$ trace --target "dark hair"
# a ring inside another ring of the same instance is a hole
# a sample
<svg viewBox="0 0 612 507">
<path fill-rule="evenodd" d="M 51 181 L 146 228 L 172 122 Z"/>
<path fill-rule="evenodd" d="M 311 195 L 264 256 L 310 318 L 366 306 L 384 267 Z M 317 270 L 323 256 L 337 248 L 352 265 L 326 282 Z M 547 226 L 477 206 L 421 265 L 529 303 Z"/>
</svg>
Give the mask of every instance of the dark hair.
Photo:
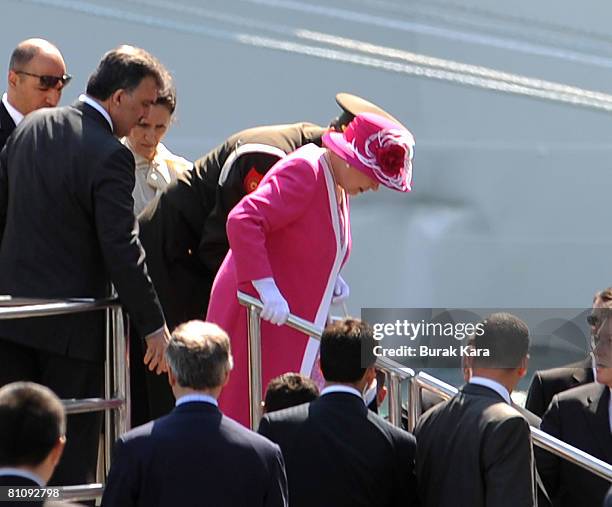
<svg viewBox="0 0 612 507">
<path fill-rule="evenodd" d="M 164 76 L 164 84 L 163 88 L 159 90 L 157 101 L 156 99 L 155 105 L 161 105 L 166 107 L 169 111 L 172 116 L 176 108 L 176 90 L 172 78 L 169 73 L 166 72 Z"/>
<path fill-rule="evenodd" d="M 179 385 L 197 390 L 215 388 L 222 385 L 226 374 L 233 366 L 229 336 L 216 324 L 196 320 L 192 320 L 180 325 L 173 331 L 171 339 L 165 352 L 165 356 L 169 367 L 175 376 Z"/>
<path fill-rule="evenodd" d="M 10 58 L 9 65 L 9 70 L 14 70 L 12 71 L 20 70 L 36 56 L 40 51 L 40 47 L 32 44 L 19 44 L 13 51 Z"/>
<path fill-rule="evenodd" d="M 476 332 L 470 337 L 469 342 L 476 350 L 489 350 L 489 356 L 472 356 L 472 362 L 474 368 L 518 368 L 522 360 L 527 356 L 529 349 L 529 329 L 523 321 L 510 313 L 501 312 L 492 314 L 476 326 L 481 332 Z"/>
<path fill-rule="evenodd" d="M 156 81 L 158 88 L 163 89 L 165 84 L 164 76 L 168 73 L 158 60 L 146 51 L 142 49 L 124 45 L 105 54 L 99 63 L 97 68 L 88 80 L 87 89 L 87 94 L 99 100 L 106 100 L 116 91 L 122 89 L 130 92 L 137 88 L 144 78 L 151 77 Z"/>
<path fill-rule="evenodd" d="M 319 390 L 315 383 L 309 378 L 297 373 L 289 372 L 274 378 L 268 384 L 265 396 L 265 403 L 264 408 L 267 413 L 298 405 L 312 401 L 319 396 Z"/>
<path fill-rule="evenodd" d="M 321 370 L 325 379 L 331 382 L 353 383 L 359 381 L 365 373 L 366 369 L 375 363 L 373 329 L 365 322 L 358 319 L 347 318 L 336 322 L 326 327 L 321 337 L 320 360 Z"/>
<path fill-rule="evenodd" d="M 49 388 L 30 382 L 16 382 L 4 386 L 0 390 L 0 467 L 35 466 L 41 463 L 48 456 L 60 437 L 65 435 L 65 419 L 64 408 L 57 396 Z"/>
</svg>

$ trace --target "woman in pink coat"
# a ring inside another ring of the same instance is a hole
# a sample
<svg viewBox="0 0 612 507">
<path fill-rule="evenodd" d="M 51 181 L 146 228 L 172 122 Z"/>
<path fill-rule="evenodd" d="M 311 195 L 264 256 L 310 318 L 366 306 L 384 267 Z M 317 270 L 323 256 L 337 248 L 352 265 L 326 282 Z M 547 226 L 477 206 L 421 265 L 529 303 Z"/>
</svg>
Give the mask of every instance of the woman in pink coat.
<svg viewBox="0 0 612 507">
<path fill-rule="evenodd" d="M 213 284 L 207 319 L 223 327 L 230 336 L 235 366 L 228 384 L 221 394 L 220 403 L 223 413 L 249 426 L 248 361 L 246 309 L 238 303 L 236 296 L 238 289 L 259 298 L 263 303 L 261 331 L 262 341 L 262 382 L 265 387 L 271 378 L 289 371 L 298 371 L 311 376 L 318 350 L 318 341 L 282 325 L 290 312 L 323 327 L 326 322 L 331 303 L 348 296 L 348 287 L 340 276 L 340 270 L 349 257 L 351 239 L 349 215 L 349 197 L 370 190 L 377 190 L 380 184 L 402 192 L 410 192 L 414 146 L 413 135 L 401 125 L 375 114 L 365 113 L 356 116 L 343 133 L 329 132 L 323 136 L 324 148 L 312 144 L 306 145 L 279 161 L 265 176 L 256 190 L 242 199 L 229 215 L 227 225 L 230 248 Z"/>
</svg>

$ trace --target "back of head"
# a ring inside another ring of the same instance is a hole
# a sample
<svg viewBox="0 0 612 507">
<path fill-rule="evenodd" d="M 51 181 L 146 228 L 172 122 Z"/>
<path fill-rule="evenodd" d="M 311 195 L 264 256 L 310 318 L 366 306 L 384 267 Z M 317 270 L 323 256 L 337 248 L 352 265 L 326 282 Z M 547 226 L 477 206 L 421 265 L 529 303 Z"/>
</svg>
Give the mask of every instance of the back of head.
<svg viewBox="0 0 612 507">
<path fill-rule="evenodd" d="M 65 433 L 65 417 L 63 405 L 54 393 L 46 387 L 30 382 L 16 382 L 4 386 L 0 390 L 0 467 L 11 467 L 36 466 L 43 462 L 55 446 L 59 438 L 63 437 Z"/>
<path fill-rule="evenodd" d="M 376 359 L 373 352 L 375 341 L 373 337 L 373 329 L 366 323 L 358 319 L 346 318 L 327 326 L 322 334 L 320 352 L 320 360 L 321 370 L 326 381 L 342 383 L 355 383 L 363 377 L 367 368 L 373 366 Z"/>
<path fill-rule="evenodd" d="M 233 366 L 229 337 L 218 325 L 207 322 L 193 320 L 180 325 L 173 331 L 171 339 L 165 353 L 167 362 L 177 381 L 181 387 L 196 390 L 202 390 L 213 389 L 223 385 L 227 375 Z"/>
<path fill-rule="evenodd" d="M 298 405 L 312 401 L 319 396 L 319 390 L 315 383 L 309 378 L 297 373 L 289 372 L 274 378 L 268 384 L 265 396 L 264 412 L 268 413 Z"/>
<path fill-rule="evenodd" d="M 477 350 L 488 350 L 489 354 L 477 355 L 471 358 L 471 363 L 474 369 L 481 368 L 512 369 L 521 367 L 528 354 L 529 346 L 529 331 L 527 325 L 519 318 L 509 313 L 502 312 L 492 314 L 483 321 L 476 327 L 476 331 L 470 339 L 470 344 Z"/>
<path fill-rule="evenodd" d="M 159 89 L 165 88 L 167 80 L 167 72 L 157 59 L 145 50 L 127 45 L 123 45 L 106 53 L 99 63 L 97 68 L 90 77 L 87 86 L 87 94 L 94 98 L 103 101 L 107 100 L 116 90 L 123 90 L 130 92 L 137 88 L 143 79 L 147 77 L 153 78 Z"/>
</svg>

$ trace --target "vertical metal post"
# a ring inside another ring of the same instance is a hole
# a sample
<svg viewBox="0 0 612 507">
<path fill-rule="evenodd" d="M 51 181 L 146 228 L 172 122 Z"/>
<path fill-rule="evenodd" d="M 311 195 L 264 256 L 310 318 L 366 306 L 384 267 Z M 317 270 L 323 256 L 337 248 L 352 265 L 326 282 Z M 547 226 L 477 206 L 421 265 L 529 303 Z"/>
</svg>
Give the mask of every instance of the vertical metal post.
<svg viewBox="0 0 612 507">
<path fill-rule="evenodd" d="M 262 384 L 261 338 L 260 319 L 259 310 L 254 306 L 249 306 L 247 314 L 248 335 L 249 369 L 249 386 L 250 408 L 250 417 L 251 429 L 255 430 L 258 426 L 261 418 Z"/>
<path fill-rule="evenodd" d="M 393 372 L 389 372 L 389 419 L 392 424 L 398 427 L 401 427 L 401 381 L 400 376 Z"/>
<path fill-rule="evenodd" d="M 130 429 L 130 391 L 129 368 L 129 342 L 128 337 L 129 331 L 129 323 L 127 316 L 125 322 L 128 326 L 124 326 L 124 320 L 122 311 L 120 307 L 113 308 L 114 331 L 114 367 L 115 387 L 114 397 L 125 401 L 116 412 L 115 423 L 115 439 Z"/>
<path fill-rule="evenodd" d="M 111 366 L 113 361 L 112 350 L 112 311 L 110 308 L 105 310 L 105 345 L 106 349 L 105 362 L 105 399 L 112 399 L 112 375 Z M 104 416 L 104 432 L 103 436 L 104 458 L 104 464 L 105 474 L 107 477 L 110 469 L 113 437 L 112 432 L 112 423 L 113 415 L 110 410 L 106 410 Z"/>
<path fill-rule="evenodd" d="M 420 387 L 415 376 L 409 379 L 409 394 L 408 417 L 408 431 L 413 432 L 416 426 L 417 421 L 421 414 L 421 410 Z"/>
</svg>

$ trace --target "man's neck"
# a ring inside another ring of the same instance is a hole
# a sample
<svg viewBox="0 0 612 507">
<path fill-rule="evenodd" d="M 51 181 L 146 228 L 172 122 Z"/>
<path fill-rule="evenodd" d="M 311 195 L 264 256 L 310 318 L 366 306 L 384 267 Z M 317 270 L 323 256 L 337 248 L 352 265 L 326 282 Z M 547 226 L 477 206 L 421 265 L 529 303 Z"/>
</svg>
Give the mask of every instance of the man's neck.
<svg viewBox="0 0 612 507">
<path fill-rule="evenodd" d="M 180 398 L 190 395 L 200 395 L 209 396 L 217 400 L 221 392 L 221 387 L 211 389 L 207 389 L 197 390 L 189 388 L 182 387 L 177 385 L 173 389 L 174 396 L 177 400 Z"/>
<path fill-rule="evenodd" d="M 21 108 L 17 106 L 14 100 L 8 92 L 2 95 L 2 100 L 9 115 L 15 124 L 17 125 L 24 119 L 25 114 L 21 112 Z"/>
</svg>

